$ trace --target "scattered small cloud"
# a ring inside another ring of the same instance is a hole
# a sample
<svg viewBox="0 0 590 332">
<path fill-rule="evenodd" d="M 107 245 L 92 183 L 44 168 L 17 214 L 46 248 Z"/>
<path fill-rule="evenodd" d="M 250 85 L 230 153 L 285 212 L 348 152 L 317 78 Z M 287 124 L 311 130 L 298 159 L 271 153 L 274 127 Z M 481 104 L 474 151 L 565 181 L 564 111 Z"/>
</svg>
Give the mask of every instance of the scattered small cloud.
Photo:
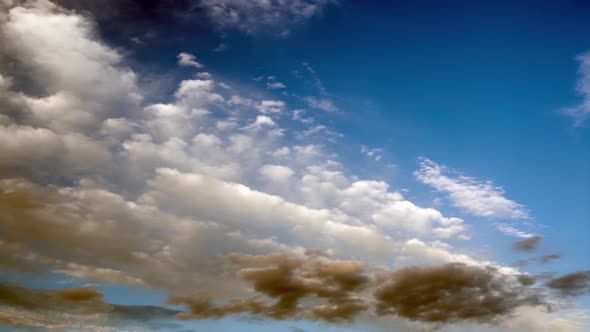
<svg viewBox="0 0 590 332">
<path fill-rule="evenodd" d="M 372 159 L 376 161 L 380 161 L 382 159 L 382 155 L 381 153 L 385 150 L 382 148 L 370 148 L 362 144 L 360 152 L 367 157 Z"/>
<path fill-rule="evenodd" d="M 285 108 L 285 104 L 283 101 L 275 100 L 264 100 L 260 102 L 260 103 L 257 107 L 257 108 L 260 112 L 264 114 L 268 114 L 281 113 L 284 108 Z"/>
<path fill-rule="evenodd" d="M 534 235 L 522 240 L 514 242 L 512 246 L 514 250 L 525 251 L 532 251 L 536 250 L 538 246 L 542 239 L 542 237 L 538 235 Z"/>
<path fill-rule="evenodd" d="M 267 88 L 272 90 L 279 89 L 283 89 L 287 87 L 284 83 L 280 82 L 267 82 Z"/>
<path fill-rule="evenodd" d="M 200 69 L 204 67 L 201 63 L 197 62 L 195 56 L 191 54 L 183 52 L 182 52 L 177 55 L 178 63 L 178 64 L 182 66 L 191 66 Z"/>
<path fill-rule="evenodd" d="M 547 254 L 540 257 L 541 262 L 546 263 L 556 260 L 561 258 L 561 254 L 557 253 L 552 253 L 554 254 Z"/>
<path fill-rule="evenodd" d="M 311 96 L 309 96 L 305 98 L 305 100 L 309 107 L 316 109 L 322 110 L 328 112 L 334 112 L 339 111 L 337 107 L 331 99 L 327 98 L 319 98 Z"/>
</svg>

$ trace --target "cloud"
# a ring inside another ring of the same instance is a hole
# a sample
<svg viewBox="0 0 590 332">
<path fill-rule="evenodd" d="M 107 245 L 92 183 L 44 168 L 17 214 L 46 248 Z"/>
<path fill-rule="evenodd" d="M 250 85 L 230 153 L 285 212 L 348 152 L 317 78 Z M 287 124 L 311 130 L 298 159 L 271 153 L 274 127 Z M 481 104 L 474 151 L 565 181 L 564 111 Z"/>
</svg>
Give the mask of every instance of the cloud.
<svg viewBox="0 0 590 332">
<path fill-rule="evenodd" d="M 267 82 L 267 88 L 270 89 L 283 89 L 287 87 L 284 83 L 280 82 Z"/>
<path fill-rule="evenodd" d="M 202 0 L 199 4 L 208 14 L 213 23 L 224 29 L 236 29 L 244 32 L 250 34 L 262 33 L 270 31 L 275 32 L 279 35 L 284 36 L 288 35 L 293 27 L 304 22 L 321 13 L 324 7 L 333 2 L 330 0 L 299 0 L 279 1 L 275 0 L 265 1 L 256 1 L 250 0 L 242 1 L 220 0 Z"/>
<path fill-rule="evenodd" d="M 333 261 L 320 256 L 295 257 L 277 253 L 256 256 L 240 254 L 232 254 L 227 257 L 236 264 L 249 266 L 256 265 L 261 267 L 242 268 L 239 272 L 240 278 L 251 284 L 255 291 L 275 301 L 270 304 L 258 298 L 234 300 L 224 305 L 214 305 L 211 297 L 205 294 L 194 296 L 171 296 L 166 303 L 176 305 L 186 305 L 188 312 L 178 314 L 179 319 L 217 319 L 230 315 L 244 313 L 278 319 L 307 317 L 311 319 L 330 321 L 350 320 L 369 307 L 366 300 L 361 297 L 351 296 L 351 292 L 359 291 L 368 285 L 369 279 L 364 273 L 364 265 L 356 261 Z M 316 304 L 305 307 L 299 305 L 302 300 L 313 296 L 325 300 L 328 304 Z"/>
<path fill-rule="evenodd" d="M 577 56 L 576 59 L 579 63 L 578 73 L 580 77 L 579 78 L 576 85 L 576 93 L 582 98 L 582 102 L 578 105 L 562 109 L 562 113 L 572 118 L 574 122 L 574 126 L 582 126 L 590 115 L 590 53 L 586 52 Z"/>
<path fill-rule="evenodd" d="M 562 275 L 562 276 L 550 279 L 545 285 L 550 288 L 560 292 L 562 295 L 573 296 L 580 295 L 585 293 L 590 292 L 590 271 L 579 271 L 573 273 Z"/>
<path fill-rule="evenodd" d="M 536 250 L 538 246 L 542 239 L 542 237 L 537 235 L 536 235 L 526 238 L 526 239 L 514 242 L 512 246 L 514 250 L 525 251 L 532 251 Z"/>
<path fill-rule="evenodd" d="M 495 225 L 497 230 L 498 230 L 505 234 L 521 238 L 529 238 L 535 236 L 535 234 L 530 233 L 517 229 L 510 225 L 503 223 L 496 223 Z"/>
<path fill-rule="evenodd" d="M 504 197 L 505 191 L 501 188 L 496 186 L 490 181 L 483 182 L 471 177 L 458 174 L 454 176 L 448 175 L 450 172 L 446 167 L 426 158 L 419 159 L 420 168 L 414 174 L 419 181 L 430 186 L 437 191 L 442 193 L 446 193 L 455 206 L 472 215 L 491 218 L 526 219 L 530 218 L 524 206 Z"/>
<path fill-rule="evenodd" d="M 191 54 L 183 52 L 179 53 L 177 57 L 178 59 L 178 64 L 182 66 L 189 66 L 194 67 L 200 69 L 204 67 L 204 65 L 196 61 L 196 57 L 192 54 Z"/>
<path fill-rule="evenodd" d="M 142 325 L 149 325 L 154 321 L 173 318 L 177 311 L 165 308 L 145 306 L 131 306 L 110 304 L 103 301 L 103 294 L 94 288 L 84 287 L 57 289 L 30 289 L 11 284 L 0 284 L 0 321 L 15 326 L 23 326 L 43 328 L 78 329 L 99 330 L 105 322 L 109 322 L 110 326 L 123 328 L 131 324 L 139 327 L 138 322 Z"/>
<path fill-rule="evenodd" d="M 540 259 L 543 263 L 547 263 L 561 258 L 561 254 L 557 253 L 552 253 L 554 254 L 547 254 L 540 257 Z"/>
<path fill-rule="evenodd" d="M 342 164 L 325 134 L 332 129 L 295 111 L 292 119 L 281 115 L 290 108 L 285 101 L 256 98 L 257 94 L 234 83 L 231 90 L 223 89 L 224 83 L 205 76 L 180 81 L 174 92 L 160 98 L 142 91 L 137 82 L 143 77 L 126 66 L 125 53 L 102 42 L 91 17 L 68 11 L 44 0 L 13 5 L 0 19 L 2 34 L 1 59 L 10 58 L 17 71 L 0 64 L 0 162 L 0 263 L 4 271 L 77 279 L 81 282 L 124 284 L 148 292 L 155 289 L 172 295 L 171 302 L 188 306 L 184 317 L 220 317 L 231 314 L 257 315 L 266 318 L 297 318 L 337 322 L 373 314 L 374 269 L 393 270 L 418 264 L 435 265 L 458 261 L 476 268 L 491 266 L 512 277 L 520 272 L 489 260 L 473 257 L 448 242 L 463 235 L 469 226 L 463 219 L 441 213 L 438 209 L 423 208 L 384 181 L 358 177 Z M 118 315 L 136 317 L 133 327 L 144 317 L 170 311 L 150 306 L 124 307 L 103 303 L 107 310 L 93 326 L 105 328 Z M 29 323 L 60 328 L 64 323 L 49 313 L 12 308 L 1 313 L 0 320 L 21 324 Z M 278 289 L 273 277 L 292 287 L 285 290 Z M 327 254 L 305 255 L 306 248 L 314 248 Z M 297 138 L 303 125 L 310 134 Z M 205 291 L 211 296 L 188 296 Z"/>
<path fill-rule="evenodd" d="M 311 96 L 304 98 L 307 103 L 309 107 L 316 109 L 322 110 L 328 112 L 335 112 L 339 109 L 337 107 L 331 99 L 325 98 L 318 98 Z"/>
<path fill-rule="evenodd" d="M 366 146 L 362 145 L 361 148 L 360 152 L 364 155 L 376 161 L 378 161 L 382 159 L 382 157 L 381 153 L 382 153 L 384 149 L 382 148 L 370 148 Z"/>
<path fill-rule="evenodd" d="M 266 164 L 268 165 L 263 165 L 260 169 L 260 174 L 270 180 L 279 182 L 283 182 L 289 179 L 294 173 L 294 171 L 288 167 L 279 165 L 270 165 Z"/>
<path fill-rule="evenodd" d="M 270 114 L 279 113 L 284 109 L 285 105 L 286 104 L 282 101 L 272 100 L 262 100 L 257 107 L 257 108 L 261 113 L 266 114 Z"/>
<path fill-rule="evenodd" d="M 377 300 L 377 313 L 381 315 L 396 315 L 413 320 L 428 322 L 449 322 L 467 320 L 486 322 L 491 322 L 501 317 L 508 315 L 521 305 L 537 305 L 541 302 L 538 297 L 531 294 L 521 286 L 513 286 L 492 270 L 473 267 L 457 264 L 451 264 L 442 266 L 418 268 L 408 268 L 393 272 L 381 287 L 374 292 Z"/>
</svg>

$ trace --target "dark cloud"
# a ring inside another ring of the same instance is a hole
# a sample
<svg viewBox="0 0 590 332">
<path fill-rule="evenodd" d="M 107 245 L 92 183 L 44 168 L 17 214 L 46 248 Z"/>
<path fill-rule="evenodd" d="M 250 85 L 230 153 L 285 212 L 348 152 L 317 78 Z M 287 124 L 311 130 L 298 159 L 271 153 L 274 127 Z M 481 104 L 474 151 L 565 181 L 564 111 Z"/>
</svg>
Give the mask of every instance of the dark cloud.
<svg viewBox="0 0 590 332">
<path fill-rule="evenodd" d="M 554 254 L 547 254 L 540 257 L 541 262 L 546 263 L 550 262 L 557 259 L 561 258 L 561 254 L 557 253 L 552 253 Z"/>
<path fill-rule="evenodd" d="M 536 250 L 538 246 L 542 239 L 542 237 L 538 235 L 534 235 L 527 238 L 523 240 L 514 242 L 512 246 L 513 246 L 513 249 L 521 251 L 532 251 Z"/>
<path fill-rule="evenodd" d="M 534 284 L 535 282 L 535 278 L 532 276 L 531 276 L 523 274 L 517 276 L 517 280 L 524 286 L 529 286 Z"/>
<path fill-rule="evenodd" d="M 194 296 L 171 296 L 167 304 L 185 305 L 188 311 L 177 316 L 181 319 L 192 319 L 221 318 L 228 315 L 244 313 L 257 316 L 263 316 L 275 319 L 297 318 L 306 317 L 317 320 L 334 321 L 349 320 L 368 308 L 368 304 L 364 298 L 352 295 L 367 286 L 369 279 L 365 274 L 364 264 L 356 261 L 333 261 L 321 256 L 311 255 L 301 258 L 279 253 L 255 256 L 242 254 L 232 254 L 227 258 L 235 264 L 250 266 L 239 270 L 239 275 L 241 279 L 250 283 L 256 292 L 275 301 L 270 303 L 257 298 L 235 300 L 223 305 L 214 305 L 211 297 L 205 294 Z M 305 298 L 323 299 L 325 303 L 303 308 L 299 303 Z"/>
<path fill-rule="evenodd" d="M 86 288 L 82 287 L 76 288 L 67 288 L 59 290 L 32 290 L 20 286 L 7 284 L 0 284 L 0 303 L 7 306 L 36 311 L 43 310 L 70 312 L 74 311 L 90 313 L 103 312 L 109 311 L 110 307 L 102 300 L 103 295 L 94 288 Z"/>
<path fill-rule="evenodd" d="M 549 288 L 559 291 L 562 295 L 570 296 L 581 295 L 590 291 L 590 269 L 585 271 L 580 271 L 553 278 L 549 280 L 546 284 Z"/>
<path fill-rule="evenodd" d="M 56 326 L 77 328 L 81 324 L 96 325 L 105 327 L 112 326 L 138 326 L 154 320 L 174 318 L 178 311 L 154 306 L 139 306 L 117 305 L 110 304 L 103 301 L 103 294 L 94 288 L 86 287 L 81 287 L 58 289 L 31 289 L 12 284 L 0 283 L 0 322 L 15 326 L 44 327 L 51 328 Z"/>
<path fill-rule="evenodd" d="M 390 277 L 374 294 L 377 301 L 377 314 L 382 315 L 396 315 L 412 320 L 427 322 L 450 322 L 468 320 L 484 322 L 490 322 L 509 314 L 518 306 L 528 304 L 535 305 L 540 303 L 539 297 L 533 295 L 521 284 L 515 285 L 492 269 L 487 269 L 457 264 L 448 264 L 444 266 L 407 268 L 391 273 Z"/>
</svg>

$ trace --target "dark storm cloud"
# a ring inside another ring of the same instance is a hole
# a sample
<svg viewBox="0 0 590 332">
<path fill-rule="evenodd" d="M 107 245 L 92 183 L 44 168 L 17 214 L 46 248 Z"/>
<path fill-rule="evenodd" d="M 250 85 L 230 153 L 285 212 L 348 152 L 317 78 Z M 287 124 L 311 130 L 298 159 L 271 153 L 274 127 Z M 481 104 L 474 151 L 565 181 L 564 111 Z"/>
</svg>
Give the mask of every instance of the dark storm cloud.
<svg viewBox="0 0 590 332">
<path fill-rule="evenodd" d="M 560 292 L 562 295 L 571 296 L 581 295 L 590 291 L 590 269 L 585 271 L 579 271 L 550 279 L 545 285 L 550 288 Z"/>
<path fill-rule="evenodd" d="M 396 315 L 412 320 L 427 322 L 451 322 L 469 320 L 483 322 L 491 322 L 510 313 L 519 306 L 528 304 L 533 305 L 541 304 L 539 298 L 530 294 L 523 285 L 511 285 L 509 281 L 494 270 L 474 267 L 458 264 L 450 264 L 436 267 L 407 268 L 393 272 L 390 277 L 374 294 L 377 301 L 377 314 L 382 315 Z"/>
<path fill-rule="evenodd" d="M 534 235 L 523 240 L 514 242 L 512 246 L 514 250 L 525 251 L 532 251 L 536 250 L 538 246 L 542 239 L 542 237 L 538 235 Z"/>
</svg>

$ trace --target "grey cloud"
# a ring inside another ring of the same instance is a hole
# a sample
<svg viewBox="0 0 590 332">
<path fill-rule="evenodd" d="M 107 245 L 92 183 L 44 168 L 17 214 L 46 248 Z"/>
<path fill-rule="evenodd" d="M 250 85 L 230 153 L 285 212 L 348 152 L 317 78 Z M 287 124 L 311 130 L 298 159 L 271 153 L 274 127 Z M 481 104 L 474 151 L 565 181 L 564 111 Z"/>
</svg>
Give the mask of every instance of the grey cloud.
<svg viewBox="0 0 590 332">
<path fill-rule="evenodd" d="M 514 242 L 512 246 L 514 250 L 525 251 L 532 251 L 536 250 L 538 246 L 542 239 L 542 237 L 538 235 L 535 235 L 519 241 Z"/>
</svg>

